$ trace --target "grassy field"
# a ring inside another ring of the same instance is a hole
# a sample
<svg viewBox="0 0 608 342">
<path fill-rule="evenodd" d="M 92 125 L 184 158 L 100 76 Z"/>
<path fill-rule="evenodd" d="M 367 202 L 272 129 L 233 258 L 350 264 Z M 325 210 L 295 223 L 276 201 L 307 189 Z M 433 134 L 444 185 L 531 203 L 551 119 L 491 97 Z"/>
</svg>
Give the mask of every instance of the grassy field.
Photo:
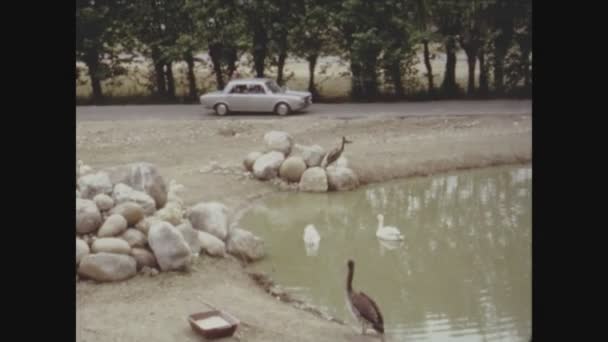
<svg viewBox="0 0 608 342">
<path fill-rule="evenodd" d="M 127 65 L 128 74 L 103 81 L 102 86 L 103 92 L 106 97 L 117 99 L 123 98 L 128 99 L 144 98 L 151 95 L 150 71 L 151 67 L 150 62 L 142 59 Z M 326 57 L 320 59 L 317 65 L 315 76 L 316 85 L 322 97 L 328 99 L 339 99 L 347 97 L 351 84 L 348 63 L 336 57 Z M 287 86 L 292 89 L 305 90 L 308 86 L 308 65 L 306 61 L 295 59 L 288 59 L 284 70 L 287 80 Z M 195 72 L 199 93 L 216 90 L 216 84 L 210 63 L 203 64 L 195 63 Z M 417 59 L 415 78 L 405 84 L 407 93 L 416 93 L 425 89 L 427 85 L 422 55 L 420 52 Z M 186 95 L 188 87 L 186 75 L 187 68 L 184 62 L 172 65 L 176 84 L 176 92 L 179 97 Z M 85 71 L 76 82 L 76 95 L 79 102 L 87 101 L 92 91 L 87 73 Z M 466 89 L 468 73 L 465 54 L 461 51 L 457 56 L 456 73 L 457 81 L 463 89 Z M 445 65 L 445 53 L 435 52 L 436 58 L 432 60 L 435 87 L 439 86 L 442 82 Z M 240 67 L 239 71 L 242 76 L 252 76 L 252 69 Z M 276 77 L 276 67 L 266 73 L 268 77 Z M 77 63 L 78 67 L 87 68 L 81 63 Z M 476 71 L 476 83 L 479 68 L 477 64 Z M 198 55 L 203 59 L 209 59 L 204 55 Z"/>
</svg>

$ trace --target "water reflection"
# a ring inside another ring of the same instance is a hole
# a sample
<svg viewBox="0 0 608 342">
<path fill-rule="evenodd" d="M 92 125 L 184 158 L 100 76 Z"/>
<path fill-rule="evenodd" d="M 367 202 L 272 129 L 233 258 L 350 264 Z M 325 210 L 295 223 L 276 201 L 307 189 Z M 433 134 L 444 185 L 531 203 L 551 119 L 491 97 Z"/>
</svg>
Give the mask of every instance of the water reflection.
<svg viewBox="0 0 608 342">
<path fill-rule="evenodd" d="M 269 251 L 269 258 L 255 266 L 267 271 L 277 269 L 273 277 L 282 284 L 308 289 L 305 296 L 318 305 L 326 307 L 334 316 L 350 320 L 344 304 L 345 261 L 352 256 L 357 262 L 354 285 L 372 296 L 383 310 L 388 338 L 432 341 L 527 341 L 531 333 L 531 182 L 532 172 L 530 167 L 501 167 L 376 185 L 355 191 L 337 194 L 318 194 L 286 193 L 270 197 L 257 204 L 241 218 L 241 225 L 265 238 Z M 377 214 L 384 214 L 386 224 L 398 226 L 405 238 L 402 242 L 380 241 L 375 236 Z M 322 237 L 322 243 L 313 250 L 302 244 L 301 227 L 314 223 Z"/>
</svg>

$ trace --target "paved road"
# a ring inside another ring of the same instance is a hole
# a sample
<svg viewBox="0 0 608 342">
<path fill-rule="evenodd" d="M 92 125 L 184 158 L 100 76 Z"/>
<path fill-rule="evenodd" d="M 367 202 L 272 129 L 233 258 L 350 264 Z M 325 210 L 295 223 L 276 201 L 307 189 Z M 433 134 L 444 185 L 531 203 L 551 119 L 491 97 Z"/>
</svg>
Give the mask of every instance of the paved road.
<svg viewBox="0 0 608 342">
<path fill-rule="evenodd" d="M 489 100 L 487 101 L 443 101 L 421 102 L 373 103 L 314 104 L 303 113 L 295 114 L 295 116 L 303 115 L 324 118 L 360 118 L 379 114 L 398 117 L 415 116 L 473 115 L 532 114 L 532 100 Z M 290 116 L 282 117 L 272 114 L 233 114 L 226 117 L 218 117 L 208 110 L 199 105 L 131 105 L 127 106 L 76 106 L 76 121 L 136 120 L 156 119 L 179 120 L 247 118 L 289 119 Z"/>
</svg>

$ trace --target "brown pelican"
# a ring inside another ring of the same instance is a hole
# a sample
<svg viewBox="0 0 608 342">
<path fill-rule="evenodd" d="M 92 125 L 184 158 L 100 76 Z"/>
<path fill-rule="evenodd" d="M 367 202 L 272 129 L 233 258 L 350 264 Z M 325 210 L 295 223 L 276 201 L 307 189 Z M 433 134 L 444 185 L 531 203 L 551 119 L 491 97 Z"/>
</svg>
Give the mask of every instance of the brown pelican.
<svg viewBox="0 0 608 342">
<path fill-rule="evenodd" d="M 347 288 L 347 299 L 351 312 L 357 321 L 358 320 L 362 325 L 362 334 L 365 334 L 367 325 L 371 324 L 374 329 L 381 334 L 384 335 L 383 317 L 378 307 L 374 301 L 364 293 L 353 290 L 352 286 L 352 282 L 354 270 L 354 260 L 348 260 L 347 265 L 348 265 Z"/>
<path fill-rule="evenodd" d="M 325 155 L 325 168 L 326 168 L 332 163 L 339 159 L 344 149 L 344 145 L 347 143 L 352 143 L 352 141 L 347 140 L 343 135 L 340 147 L 336 147 L 330 151 Z"/>
</svg>

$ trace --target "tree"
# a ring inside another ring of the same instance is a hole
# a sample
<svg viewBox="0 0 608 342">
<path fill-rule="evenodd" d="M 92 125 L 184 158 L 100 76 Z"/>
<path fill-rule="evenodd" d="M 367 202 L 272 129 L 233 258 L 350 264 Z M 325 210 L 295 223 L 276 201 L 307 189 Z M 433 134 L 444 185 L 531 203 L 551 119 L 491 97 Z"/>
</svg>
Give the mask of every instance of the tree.
<svg viewBox="0 0 608 342">
<path fill-rule="evenodd" d="M 308 63 L 309 77 L 308 89 L 315 100 L 319 96 L 315 83 L 315 71 L 318 59 L 322 55 L 332 51 L 332 37 L 335 33 L 329 13 L 336 1 L 312 0 L 300 0 L 297 5 L 297 10 L 300 14 L 297 18 L 296 24 L 290 32 L 290 44 L 294 53 L 298 56 L 305 58 Z"/>
<path fill-rule="evenodd" d="M 456 40 L 462 29 L 462 9 L 465 0 L 435 0 L 431 2 L 433 16 L 434 16 L 433 22 L 437 25 L 438 31 L 443 36 L 446 53 L 446 64 L 444 78 L 441 87 L 443 94 L 450 97 L 455 95 L 459 92 L 459 88 L 457 84 L 455 75 L 456 67 L 456 55 L 458 47 L 456 43 Z"/>
<path fill-rule="evenodd" d="M 103 101 L 103 95 L 101 81 L 127 72 L 121 65 L 122 60 L 118 56 L 119 47 L 128 48 L 130 43 L 125 17 L 129 14 L 125 1 L 93 0 L 77 0 L 76 5 L 76 59 L 86 64 L 92 87 L 92 99 L 95 104 Z M 77 77 L 79 72 L 77 69 Z"/>
<path fill-rule="evenodd" d="M 461 46 L 465 52 L 467 57 L 468 73 L 467 94 L 471 97 L 475 92 L 475 69 L 477 60 L 479 55 L 479 51 L 484 43 L 483 38 L 483 34 L 487 27 L 486 18 L 487 14 L 488 0 L 468 0 L 464 5 L 462 12 L 462 30 L 459 36 L 459 41 Z"/>
</svg>

